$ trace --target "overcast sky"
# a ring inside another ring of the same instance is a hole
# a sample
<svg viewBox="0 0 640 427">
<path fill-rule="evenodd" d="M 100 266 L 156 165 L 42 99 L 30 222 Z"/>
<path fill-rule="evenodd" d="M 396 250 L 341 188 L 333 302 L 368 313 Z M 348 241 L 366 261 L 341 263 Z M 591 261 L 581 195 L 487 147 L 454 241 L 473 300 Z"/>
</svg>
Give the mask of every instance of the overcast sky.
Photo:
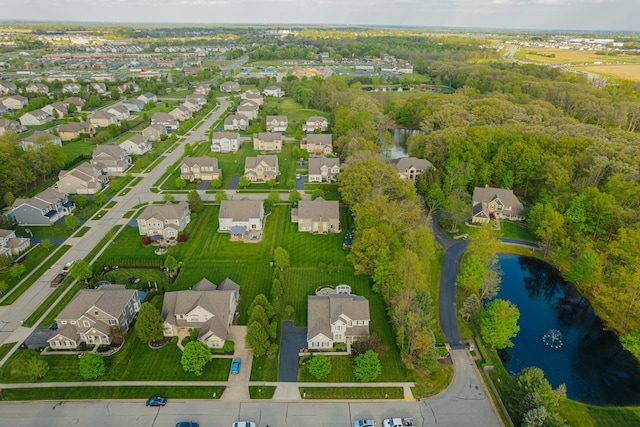
<svg viewBox="0 0 640 427">
<path fill-rule="evenodd" d="M 33 20 L 99 22 L 154 22 L 179 23 L 324 24 L 432 26 L 520 29 L 611 30 L 640 30 L 640 0 L 0 0 L 0 20 Z"/>
</svg>

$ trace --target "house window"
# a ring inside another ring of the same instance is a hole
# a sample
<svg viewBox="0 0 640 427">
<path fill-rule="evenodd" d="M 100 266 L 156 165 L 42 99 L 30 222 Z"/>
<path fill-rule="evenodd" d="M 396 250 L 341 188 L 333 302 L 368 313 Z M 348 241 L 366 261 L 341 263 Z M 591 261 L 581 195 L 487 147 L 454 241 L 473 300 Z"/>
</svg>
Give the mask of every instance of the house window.
<svg viewBox="0 0 640 427">
<path fill-rule="evenodd" d="M 197 316 L 191 316 L 190 321 L 195 322 L 197 322 L 199 319 L 199 317 Z"/>
<path fill-rule="evenodd" d="M 99 315 L 99 313 L 96 309 L 96 311 L 94 311 L 94 315 Z"/>
<path fill-rule="evenodd" d="M 85 327 L 89 327 L 90 325 L 89 321 L 83 321 L 83 326 Z"/>
<path fill-rule="evenodd" d="M 70 341 L 66 340 L 64 342 L 65 346 L 67 346 L 67 347 L 71 345 Z"/>
<path fill-rule="evenodd" d="M 118 322 L 114 319 L 109 319 L 109 324 L 112 325 L 116 325 L 117 323 Z"/>
<path fill-rule="evenodd" d="M 76 323 L 76 321 L 70 321 L 70 324 L 75 325 Z"/>
<path fill-rule="evenodd" d="M 335 334 L 335 340 L 340 340 L 344 337 L 343 336 L 342 334 Z"/>
</svg>

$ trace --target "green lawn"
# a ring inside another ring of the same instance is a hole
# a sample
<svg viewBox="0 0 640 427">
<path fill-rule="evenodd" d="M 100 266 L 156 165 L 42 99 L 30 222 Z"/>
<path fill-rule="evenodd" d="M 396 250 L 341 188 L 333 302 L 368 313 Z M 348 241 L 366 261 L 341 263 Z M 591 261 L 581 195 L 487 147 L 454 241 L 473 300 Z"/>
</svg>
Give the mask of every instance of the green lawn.
<svg viewBox="0 0 640 427">
<path fill-rule="evenodd" d="M 402 387 L 299 387 L 301 397 L 305 399 L 344 399 L 349 400 L 372 399 L 404 399 L 404 393 Z"/>
<path fill-rule="evenodd" d="M 16 235 L 20 235 L 24 237 L 47 238 L 66 238 L 72 235 L 72 231 L 65 226 L 59 225 L 50 225 L 48 226 L 19 226 L 15 228 Z M 32 232 L 27 234 L 26 229 L 30 230 Z"/>
<path fill-rule="evenodd" d="M 10 271 L 6 270 L 0 271 L 0 281 L 4 282 L 8 285 L 8 289 L 11 289 L 31 273 L 38 268 L 38 266 L 51 254 L 41 247 L 31 249 L 26 255 L 24 262 L 21 264 L 25 267 L 25 271 L 20 278 L 11 276 Z M 37 277 L 33 277 L 34 282 Z"/>
<path fill-rule="evenodd" d="M 108 278 L 112 283 L 123 284 L 127 284 L 127 278 L 133 277 L 141 280 L 137 287 L 141 288 L 145 287 L 149 284 L 152 286 L 157 283 L 158 287 L 165 287 L 168 283 L 168 277 L 163 272 L 158 269 L 128 268 L 120 268 L 112 270 L 106 274 Z"/>
<path fill-rule="evenodd" d="M 276 388 L 275 386 L 249 386 L 249 393 L 251 399 L 272 399 L 275 392 Z"/>
<path fill-rule="evenodd" d="M 254 356 L 252 363 L 252 369 L 250 377 L 250 381 L 255 381 L 274 382 L 278 381 L 278 358 L 269 358 L 264 356 L 256 359 Z"/>
<path fill-rule="evenodd" d="M 213 399 L 212 394 L 216 393 L 216 399 L 220 398 L 227 387 L 222 386 L 207 387 L 191 386 L 166 386 L 162 385 L 146 386 L 130 386 L 126 385 L 118 387 L 72 387 L 44 388 L 12 389 L 5 388 L 2 394 L 4 400 L 12 401 L 33 400 L 82 400 L 105 399 L 140 399 L 140 405 L 143 405 L 146 399 L 153 396 L 165 396 L 169 398 L 184 399 Z"/>
<path fill-rule="evenodd" d="M 63 150 L 67 157 L 67 160 L 71 160 L 79 156 L 91 154 L 96 146 L 89 141 L 71 141 L 63 143 Z"/>
</svg>

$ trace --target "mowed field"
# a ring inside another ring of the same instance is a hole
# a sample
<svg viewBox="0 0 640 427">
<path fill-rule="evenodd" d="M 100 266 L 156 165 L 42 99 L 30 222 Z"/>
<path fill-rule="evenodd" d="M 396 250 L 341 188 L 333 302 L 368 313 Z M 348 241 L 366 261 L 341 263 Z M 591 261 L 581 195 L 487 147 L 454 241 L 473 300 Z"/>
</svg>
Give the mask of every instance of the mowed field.
<svg viewBox="0 0 640 427">
<path fill-rule="evenodd" d="M 592 64 L 595 62 L 601 62 L 605 64 L 615 64 L 620 63 L 620 65 L 633 64 L 640 64 L 640 56 L 636 55 L 599 55 L 594 51 L 583 51 L 571 49 L 537 48 L 539 47 L 520 47 L 515 56 L 517 59 L 550 64 L 578 64 L 583 65 Z"/>
<path fill-rule="evenodd" d="M 640 64 L 637 65 L 628 64 L 624 65 L 601 65 L 589 67 L 579 67 L 578 69 L 610 77 L 633 81 L 640 81 Z"/>
</svg>

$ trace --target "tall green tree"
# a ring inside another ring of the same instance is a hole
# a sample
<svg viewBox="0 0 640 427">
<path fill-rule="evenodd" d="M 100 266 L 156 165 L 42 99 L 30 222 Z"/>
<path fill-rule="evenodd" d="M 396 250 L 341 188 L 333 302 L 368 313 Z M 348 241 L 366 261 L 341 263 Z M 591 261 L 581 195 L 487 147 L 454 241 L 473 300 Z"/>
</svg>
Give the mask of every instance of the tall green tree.
<svg viewBox="0 0 640 427">
<path fill-rule="evenodd" d="M 268 352 L 270 345 L 269 334 L 265 330 L 262 325 L 255 321 L 248 326 L 247 331 L 245 338 L 245 343 L 246 347 L 250 349 L 255 357 L 260 357 L 264 356 Z"/>
<path fill-rule="evenodd" d="M 189 193 L 189 202 L 190 210 L 193 212 L 197 213 L 201 211 L 203 207 L 203 202 L 197 190 L 194 190 Z"/>
<path fill-rule="evenodd" d="M 80 220 L 74 215 L 66 215 L 65 218 L 65 226 L 71 230 L 74 230 L 80 226 Z"/>
<path fill-rule="evenodd" d="M 143 302 L 138 313 L 138 318 L 135 327 L 138 338 L 144 342 L 159 341 L 163 339 L 163 328 L 164 320 L 159 310 L 149 302 Z"/>
<path fill-rule="evenodd" d="M 216 192 L 215 196 L 215 200 L 218 204 L 219 203 L 224 200 L 228 200 L 228 197 L 226 192 L 222 190 L 220 190 Z"/>
<path fill-rule="evenodd" d="M 106 373 L 106 368 L 105 363 L 103 357 L 98 354 L 94 353 L 86 353 L 81 359 L 80 357 L 79 366 L 80 374 L 83 378 L 88 379 L 95 379 L 102 376 Z"/>
<path fill-rule="evenodd" d="M 22 368 L 24 373 L 33 381 L 41 379 L 46 375 L 50 368 L 48 362 L 41 356 L 34 351 L 32 355 L 24 359 L 25 360 L 24 364 Z"/>
<path fill-rule="evenodd" d="M 9 268 L 9 273 L 12 278 L 21 278 L 24 273 L 26 272 L 26 268 L 23 264 L 19 263 L 16 263 Z"/>
<path fill-rule="evenodd" d="M 372 350 L 368 350 L 363 354 L 356 356 L 354 363 L 354 374 L 359 381 L 364 382 L 371 382 L 381 375 L 382 371 L 382 367 L 377 353 Z"/>
<path fill-rule="evenodd" d="M 516 306 L 507 301 L 499 299 L 496 299 L 486 304 L 484 311 L 480 314 L 480 332 L 484 341 L 497 349 L 501 349 L 514 346 L 510 339 L 516 336 L 520 329 L 518 322 L 520 313 Z"/>
<path fill-rule="evenodd" d="M 181 358 L 181 363 L 185 372 L 192 372 L 197 376 L 202 375 L 204 367 L 211 361 L 211 352 L 207 346 L 207 345 L 199 341 L 191 341 L 186 344 Z"/>
<path fill-rule="evenodd" d="M 69 271 L 69 276 L 77 280 L 82 281 L 87 279 L 93 276 L 93 270 L 90 264 L 85 261 L 80 259 L 75 261 L 71 267 Z"/>
<path fill-rule="evenodd" d="M 279 246 L 274 250 L 274 258 L 275 264 L 282 272 L 286 268 L 290 266 L 290 257 L 288 251 Z"/>
<path fill-rule="evenodd" d="M 324 378 L 331 373 L 332 367 L 331 362 L 329 357 L 320 353 L 320 354 L 315 355 L 308 361 L 307 368 L 310 374 L 315 378 L 319 380 Z"/>
</svg>

